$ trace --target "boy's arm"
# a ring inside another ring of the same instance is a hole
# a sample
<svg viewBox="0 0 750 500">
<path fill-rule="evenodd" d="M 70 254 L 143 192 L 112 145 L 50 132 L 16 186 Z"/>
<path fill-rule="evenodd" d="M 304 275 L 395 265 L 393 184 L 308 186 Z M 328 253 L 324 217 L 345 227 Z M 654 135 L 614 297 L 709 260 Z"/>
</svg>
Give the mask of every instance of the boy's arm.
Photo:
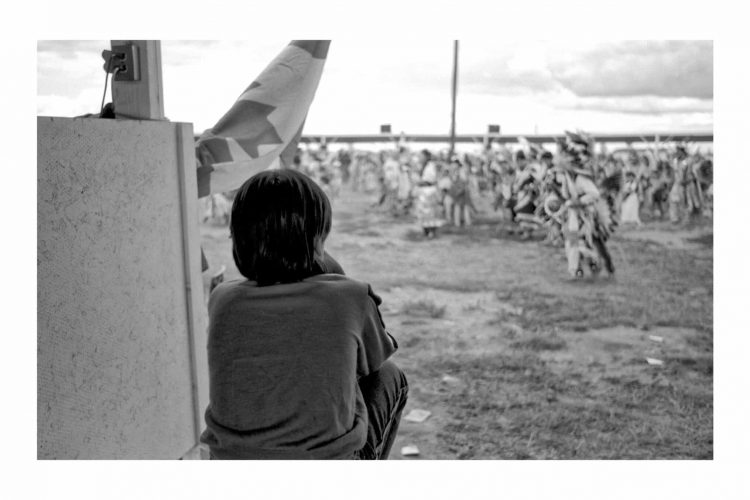
<svg viewBox="0 0 750 500">
<path fill-rule="evenodd" d="M 397 341 L 387 332 L 378 307 L 382 301 L 368 285 L 368 298 L 365 310 L 362 333 L 358 340 L 357 373 L 359 377 L 367 375 L 379 369 L 383 362 L 391 356 L 398 348 Z"/>
</svg>

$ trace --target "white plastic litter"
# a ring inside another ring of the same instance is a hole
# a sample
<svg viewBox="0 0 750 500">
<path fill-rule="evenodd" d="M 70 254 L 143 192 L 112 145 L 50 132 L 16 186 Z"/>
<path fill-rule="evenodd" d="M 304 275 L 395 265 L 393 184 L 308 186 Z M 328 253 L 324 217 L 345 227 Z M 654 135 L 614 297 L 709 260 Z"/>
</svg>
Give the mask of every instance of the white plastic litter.
<svg viewBox="0 0 750 500">
<path fill-rule="evenodd" d="M 659 343 L 662 343 L 664 339 L 660 336 L 653 335 L 649 336 L 649 338 L 651 341 Z"/>
<path fill-rule="evenodd" d="M 408 445 L 401 448 L 401 454 L 404 456 L 418 456 L 420 453 L 418 448 L 414 445 Z"/>
<path fill-rule="evenodd" d="M 646 358 L 647 363 L 650 365 L 660 366 L 664 364 L 665 363 L 661 360 L 653 358 Z"/>
<path fill-rule="evenodd" d="M 424 422 L 431 414 L 431 412 L 426 410 L 416 409 L 412 409 L 404 418 L 406 421 L 418 423 Z"/>
</svg>

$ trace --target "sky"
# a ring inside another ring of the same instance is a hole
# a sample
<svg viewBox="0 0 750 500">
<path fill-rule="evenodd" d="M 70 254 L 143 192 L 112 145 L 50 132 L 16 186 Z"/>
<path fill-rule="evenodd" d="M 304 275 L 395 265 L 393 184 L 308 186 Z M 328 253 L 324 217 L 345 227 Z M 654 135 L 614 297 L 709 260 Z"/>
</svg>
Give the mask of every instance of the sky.
<svg viewBox="0 0 750 500">
<path fill-rule="evenodd" d="M 559 133 L 578 128 L 592 133 L 707 132 L 713 131 L 713 43 L 709 41 L 554 41 L 494 42 L 468 39 L 459 41 L 459 69 L 456 126 L 458 134 L 485 133 L 488 124 L 499 124 L 503 134 Z M 323 74 L 305 126 L 305 134 L 377 134 L 381 124 L 391 124 L 394 133 L 448 134 L 450 127 L 453 40 L 333 39 Z M 171 121 L 192 122 L 197 133 L 213 126 L 289 40 L 264 40 L 185 41 L 162 40 L 162 62 L 165 114 Z M 101 51 L 109 48 L 109 41 L 62 41 L 40 40 L 37 44 L 37 115 L 75 116 L 98 111 L 103 93 L 105 76 Z"/>
</svg>

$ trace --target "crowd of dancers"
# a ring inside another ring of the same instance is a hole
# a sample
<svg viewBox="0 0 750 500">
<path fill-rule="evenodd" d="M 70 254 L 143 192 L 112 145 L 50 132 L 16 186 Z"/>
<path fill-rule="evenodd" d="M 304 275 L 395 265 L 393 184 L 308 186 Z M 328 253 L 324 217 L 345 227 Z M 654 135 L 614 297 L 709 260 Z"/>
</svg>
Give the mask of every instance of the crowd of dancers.
<svg viewBox="0 0 750 500">
<path fill-rule="evenodd" d="M 415 215 L 426 238 L 435 238 L 444 225 L 470 226 L 485 206 L 512 224 L 510 231 L 525 239 L 542 232 L 545 243 L 564 247 L 571 276 L 578 278 L 604 270 L 613 275 L 614 267 L 606 242 L 619 225 L 642 225 L 642 216 L 655 220 L 669 220 L 676 224 L 700 217 L 711 217 L 713 204 L 713 166 L 711 153 L 680 143 L 654 143 L 608 152 L 601 150 L 596 153 L 593 137 L 581 132 L 568 132 L 551 150 L 521 138 L 512 148 L 495 144 L 479 153 L 448 156 L 447 152 L 411 151 L 407 146 L 371 153 L 347 147 L 331 153 L 325 148 L 300 150 L 295 162 L 296 167 L 315 179 L 334 202 L 342 187 L 374 194 L 373 206 L 399 217 Z M 225 203 L 220 199 L 211 203 Z"/>
</svg>

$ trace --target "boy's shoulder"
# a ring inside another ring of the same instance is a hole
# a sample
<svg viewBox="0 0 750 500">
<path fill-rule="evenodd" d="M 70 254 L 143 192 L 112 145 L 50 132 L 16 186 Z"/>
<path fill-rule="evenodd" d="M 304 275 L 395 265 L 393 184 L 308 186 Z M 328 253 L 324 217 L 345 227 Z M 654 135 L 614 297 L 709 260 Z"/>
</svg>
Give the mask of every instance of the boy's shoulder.
<svg viewBox="0 0 750 500">
<path fill-rule="evenodd" d="M 218 285 L 212 292 L 209 299 L 209 309 L 214 305 L 229 302 L 239 296 L 245 297 L 270 294 L 282 295 L 286 292 L 305 292 L 321 293 L 335 297 L 340 300 L 361 300 L 369 294 L 378 305 L 382 301 L 373 291 L 369 284 L 341 274 L 319 274 L 310 277 L 300 282 L 262 287 L 258 287 L 254 282 L 243 279 L 228 280 Z"/>
<path fill-rule="evenodd" d="M 254 286 L 254 283 L 242 278 L 237 279 L 228 280 L 218 284 L 209 294 L 208 307 L 209 310 L 215 308 L 218 304 L 225 303 L 235 297 L 244 294 L 244 290 L 249 286 Z"/>
<path fill-rule="evenodd" d="M 364 282 L 357 280 L 345 275 L 330 273 L 332 274 L 321 274 L 310 277 L 304 280 L 303 283 L 321 283 L 330 288 L 339 291 L 351 293 L 357 291 L 361 293 L 366 293 L 371 289 L 370 285 Z"/>
</svg>

